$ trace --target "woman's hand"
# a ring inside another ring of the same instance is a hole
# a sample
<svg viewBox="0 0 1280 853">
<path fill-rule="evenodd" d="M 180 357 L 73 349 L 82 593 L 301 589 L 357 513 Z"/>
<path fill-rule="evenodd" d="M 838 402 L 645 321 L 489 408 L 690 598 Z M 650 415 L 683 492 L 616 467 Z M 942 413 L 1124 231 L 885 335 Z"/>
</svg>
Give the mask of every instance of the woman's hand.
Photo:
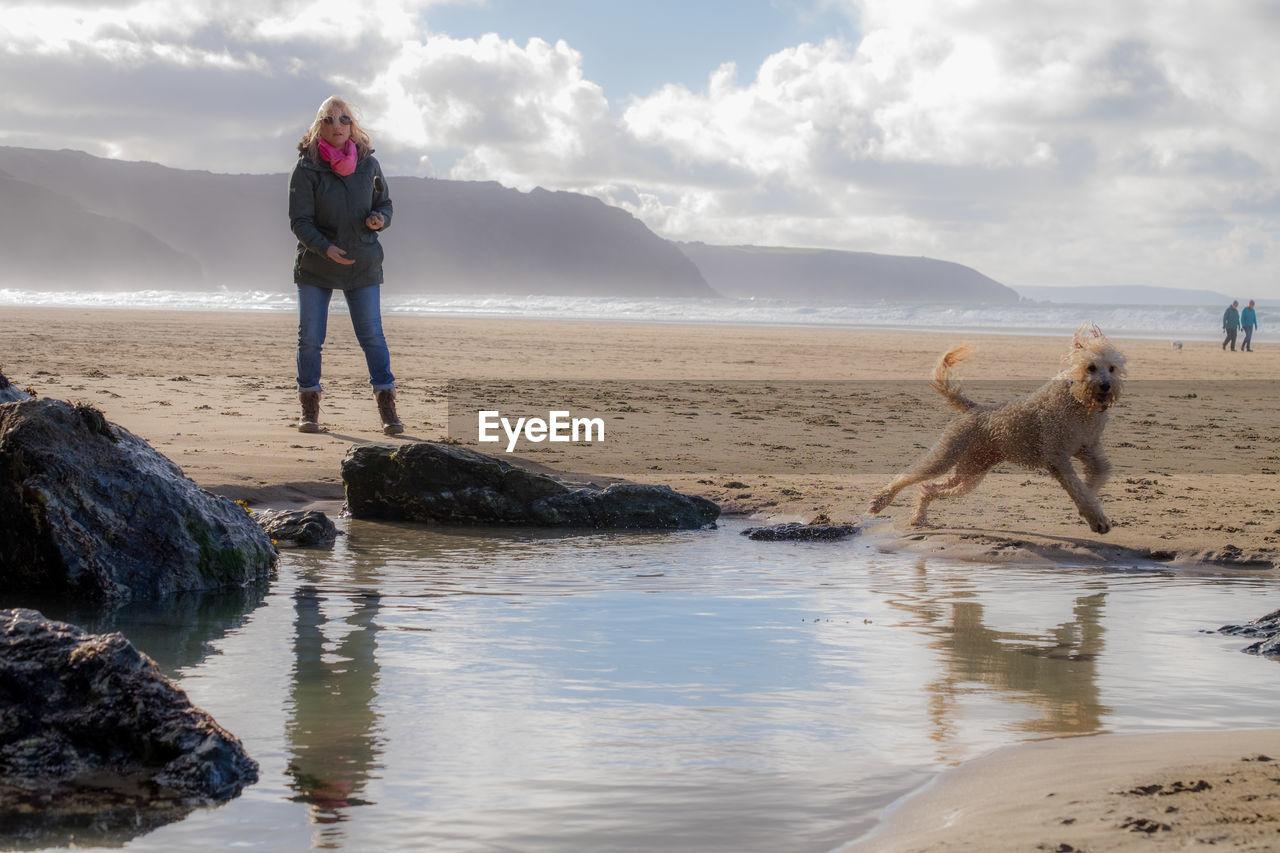
<svg viewBox="0 0 1280 853">
<path fill-rule="evenodd" d="M 381 230 L 384 226 L 385 222 L 384 218 L 379 212 L 371 212 L 365 221 L 366 226 L 371 230 L 376 231 Z"/>
<path fill-rule="evenodd" d="M 335 245 L 330 245 L 326 250 L 325 255 L 332 261 L 341 265 L 353 265 L 355 261 L 346 257 L 346 252 Z"/>
</svg>

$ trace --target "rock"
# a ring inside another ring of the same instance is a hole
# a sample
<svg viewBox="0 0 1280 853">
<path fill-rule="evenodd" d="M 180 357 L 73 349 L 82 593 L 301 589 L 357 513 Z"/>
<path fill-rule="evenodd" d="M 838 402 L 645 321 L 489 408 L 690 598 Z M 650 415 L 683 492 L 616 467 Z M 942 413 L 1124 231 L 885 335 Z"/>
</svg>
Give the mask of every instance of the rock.
<svg viewBox="0 0 1280 853">
<path fill-rule="evenodd" d="M 1196 561 L 1231 567 L 1244 568 L 1259 568 L 1270 569 L 1275 567 L 1275 561 L 1273 555 L 1262 553 L 1256 553 L 1246 552 L 1238 546 L 1233 544 L 1226 544 L 1215 550 L 1206 550 L 1199 553 L 1195 556 Z"/>
<path fill-rule="evenodd" d="M 529 472 L 497 458 L 454 445 L 436 442 L 418 442 L 404 445 L 362 445 L 351 448 L 341 466 L 349 511 L 355 518 L 403 520 L 445 524 L 485 524 L 604 528 L 667 529 L 696 529 L 715 523 L 720 507 L 705 498 L 681 494 L 665 486 L 619 483 L 604 487 L 592 485 L 569 485 L 548 475 Z"/>
<path fill-rule="evenodd" d="M 31 399 L 30 395 L 10 382 L 3 374 L 0 374 L 0 404 L 21 401 Z"/>
<path fill-rule="evenodd" d="M 338 534 L 336 526 L 324 513 L 316 510 L 266 510 L 254 513 L 253 517 L 261 528 L 281 547 L 321 545 L 326 546 L 333 544 Z"/>
<path fill-rule="evenodd" d="M 756 541 L 838 541 L 860 534 L 860 528 L 855 525 L 806 524 L 795 522 L 748 528 L 741 533 Z"/>
<path fill-rule="evenodd" d="M 1271 657 L 1280 657 L 1280 609 L 1241 625 L 1227 625 L 1220 628 L 1218 632 L 1250 638 L 1258 640 L 1241 651 Z"/>
<path fill-rule="evenodd" d="M 95 801 L 100 809 L 132 811 L 137 823 L 166 822 L 178 806 L 207 805 L 231 799 L 258 779 L 258 765 L 245 753 L 242 743 L 201 710 L 120 634 L 94 635 L 66 623 L 47 621 L 37 610 L 0 610 L 0 814 L 40 818 L 26 821 L 25 830 L 55 827 L 59 808 L 72 808 L 72 822 L 93 813 Z M 160 817 L 146 815 L 154 807 Z"/>
<path fill-rule="evenodd" d="M 1280 630 L 1278 630 L 1266 639 L 1254 643 L 1241 650 L 1247 653 L 1276 658 L 1280 658 Z"/>
<path fill-rule="evenodd" d="M 232 587 L 268 577 L 277 558 L 269 538 L 240 506 L 198 488 L 179 468 L 132 433 L 109 422 L 96 408 L 43 398 L 0 406 L 0 586 L 10 592 L 35 592 L 107 602 L 160 598 L 177 591 Z"/>
</svg>

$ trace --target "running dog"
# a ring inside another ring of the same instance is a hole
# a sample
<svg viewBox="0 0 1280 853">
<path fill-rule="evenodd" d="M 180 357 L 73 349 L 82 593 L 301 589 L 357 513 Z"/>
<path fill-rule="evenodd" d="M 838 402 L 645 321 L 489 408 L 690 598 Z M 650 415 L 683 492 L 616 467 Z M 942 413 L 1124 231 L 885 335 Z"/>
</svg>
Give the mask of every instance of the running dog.
<svg viewBox="0 0 1280 853">
<path fill-rule="evenodd" d="M 1100 443 L 1110 407 L 1117 401 L 1124 377 L 1125 359 L 1093 324 L 1084 324 L 1076 331 L 1060 372 L 1036 391 L 999 405 L 980 405 L 964 395 L 951 375 L 952 369 L 969 358 L 973 350 L 967 343 L 950 349 L 940 359 L 934 371 L 932 385 L 950 405 L 963 413 L 950 423 L 929 453 L 910 469 L 901 474 L 873 497 L 867 511 L 876 515 L 889 506 L 901 490 L 951 472 L 949 479 L 922 485 L 911 525 L 927 525 L 927 506 L 935 499 L 961 496 L 976 488 L 991 468 L 1005 459 L 1028 467 L 1047 470 L 1063 486 L 1094 533 L 1106 534 L 1111 528 L 1097 494 L 1111 470 Z M 1083 463 L 1084 481 L 1076 474 L 1072 464 L 1073 457 Z"/>
</svg>

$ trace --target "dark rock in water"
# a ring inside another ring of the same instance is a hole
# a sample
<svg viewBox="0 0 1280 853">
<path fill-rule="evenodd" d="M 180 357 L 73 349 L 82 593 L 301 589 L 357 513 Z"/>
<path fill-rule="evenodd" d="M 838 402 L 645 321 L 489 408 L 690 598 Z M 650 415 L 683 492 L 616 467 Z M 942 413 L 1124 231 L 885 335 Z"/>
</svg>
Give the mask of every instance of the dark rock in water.
<svg viewBox="0 0 1280 853">
<path fill-rule="evenodd" d="M 101 601 L 159 598 L 174 592 L 239 586 L 269 576 L 277 557 L 269 538 L 240 506 L 202 490 L 175 465 L 131 432 L 109 422 L 94 408 L 44 398 L 0 406 L 0 587 L 10 592 L 33 592 Z"/>
<path fill-rule="evenodd" d="M 245 753 L 241 742 L 190 702 L 186 694 L 162 675 L 156 665 L 119 634 L 93 635 L 66 623 L 47 621 L 37 610 L 0 610 L 0 812 L 6 816 L 0 837 L 46 838 L 47 833 L 67 835 L 97 812 L 109 823 L 119 818 L 117 830 L 132 832 L 180 817 L 192 806 L 226 801 L 257 780 L 259 766 Z"/>
<path fill-rule="evenodd" d="M 1280 609 L 1248 622 L 1240 625 L 1228 625 L 1220 628 L 1219 632 L 1231 635 L 1236 635 L 1258 640 L 1241 650 L 1248 653 L 1280 658 Z"/>
<path fill-rule="evenodd" d="M 658 529 L 696 529 L 715 523 L 720 507 L 705 498 L 681 494 L 666 486 L 620 483 L 603 488 L 592 485 L 570 485 L 546 475 L 529 472 L 494 457 L 453 445 L 434 442 L 421 442 L 404 445 L 364 445 L 351 448 L 341 466 L 349 510 L 353 517 L 453 524 L 493 524 L 568 527 Z"/>
<path fill-rule="evenodd" d="M 266 510 L 254 513 L 254 518 L 262 529 L 281 547 L 318 545 L 325 546 L 333 544 L 338 534 L 336 526 L 324 513 L 316 510 Z"/>
<path fill-rule="evenodd" d="M 21 401 L 31 399 L 30 395 L 10 382 L 3 374 L 0 374 L 0 404 Z"/>
<path fill-rule="evenodd" d="M 844 525 L 804 524 L 796 522 L 791 522 L 774 525 L 748 528 L 741 533 L 756 541 L 838 541 L 860 534 L 860 528 L 855 525 Z"/>
</svg>

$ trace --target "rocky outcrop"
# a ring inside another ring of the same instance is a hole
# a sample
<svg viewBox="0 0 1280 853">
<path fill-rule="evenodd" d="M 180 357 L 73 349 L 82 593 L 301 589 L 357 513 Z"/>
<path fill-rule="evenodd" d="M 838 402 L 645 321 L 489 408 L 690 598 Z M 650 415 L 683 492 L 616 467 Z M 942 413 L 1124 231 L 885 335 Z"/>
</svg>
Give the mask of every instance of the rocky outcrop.
<svg viewBox="0 0 1280 853">
<path fill-rule="evenodd" d="M 604 487 L 567 484 L 550 476 L 530 472 L 499 459 L 457 446 L 433 441 L 401 445 L 364 445 L 351 448 L 341 466 L 349 511 L 354 518 L 405 520 L 443 524 L 487 524 L 593 528 L 696 529 L 715 523 L 720 507 L 705 498 L 681 494 L 665 486 L 619 483 Z"/>
<path fill-rule="evenodd" d="M 229 800 L 258 779 L 258 766 L 246 753 L 240 741 L 216 723 L 206 712 L 192 706 L 186 694 L 163 676 L 153 661 L 136 650 L 121 634 L 93 635 L 66 623 L 47 621 L 37 610 L 0 610 L 0 813 L 7 815 L 4 835 L 31 835 L 58 830 L 63 815 L 73 825 L 98 809 L 108 814 L 130 815 L 134 825 L 152 825 L 180 817 L 183 808 Z"/>
<path fill-rule="evenodd" d="M 778 298 L 849 302 L 884 300 L 918 302 L 1016 303 L 1019 299 L 1017 292 L 969 267 L 952 262 L 922 257 L 906 257 L 863 252 L 783 247 L 709 245 L 695 242 L 679 244 L 683 252 L 695 263 L 710 286 L 723 295 L 744 298 Z"/>
<path fill-rule="evenodd" d="M 1256 641 L 1241 651 L 1280 659 L 1280 609 L 1241 625 L 1228 625 L 1218 629 L 1222 633 L 1255 639 Z"/>
<path fill-rule="evenodd" d="M 162 597 L 177 591 L 234 587 L 269 576 L 277 556 L 269 538 L 240 506 L 202 490 L 162 454 L 91 407 L 42 398 L 0 406 L 0 586 L 11 592 L 31 591 L 98 601 L 118 601 Z"/>
<path fill-rule="evenodd" d="M 1269 569 L 1275 567 L 1276 563 L 1274 554 L 1263 551 L 1246 551 L 1237 545 L 1229 543 L 1219 547 L 1197 552 L 1193 559 L 1197 562 L 1244 568 L 1258 568 Z"/>
<path fill-rule="evenodd" d="M 25 400 L 30 399 L 30 395 L 10 382 L 3 374 L 0 374 L 0 404 Z"/>
<path fill-rule="evenodd" d="M 741 533 L 756 541 L 838 541 L 860 534 L 860 528 L 855 525 L 805 524 L 793 522 L 774 525 L 748 528 Z"/>
<path fill-rule="evenodd" d="M 317 510 L 268 510 L 256 512 L 253 517 L 259 525 L 279 547 L 323 546 L 332 545 L 336 539 L 338 532 L 335 525 L 324 513 Z"/>
</svg>

